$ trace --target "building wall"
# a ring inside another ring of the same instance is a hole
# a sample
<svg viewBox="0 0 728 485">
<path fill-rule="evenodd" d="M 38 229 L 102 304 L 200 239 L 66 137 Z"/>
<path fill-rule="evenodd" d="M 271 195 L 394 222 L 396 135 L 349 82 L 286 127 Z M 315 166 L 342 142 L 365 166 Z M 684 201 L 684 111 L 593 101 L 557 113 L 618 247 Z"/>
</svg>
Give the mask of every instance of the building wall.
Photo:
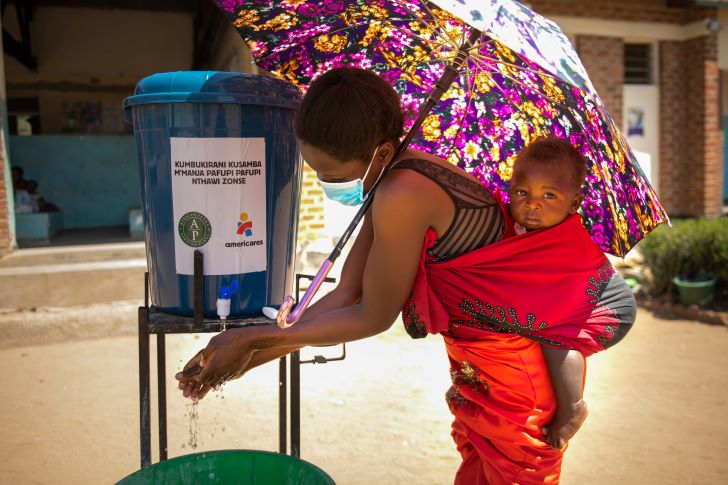
<svg viewBox="0 0 728 485">
<path fill-rule="evenodd" d="M 38 60 L 38 72 L 30 71 L 13 58 L 6 57 L 6 75 L 9 82 L 75 82 L 98 86 L 133 85 L 141 78 L 155 72 L 190 68 L 192 64 L 193 44 L 193 15 L 187 13 L 40 6 L 35 8 L 31 29 L 33 52 Z M 16 37 L 20 38 L 12 4 L 7 6 L 4 16 L 7 30 Z"/>
<path fill-rule="evenodd" d="M 624 70 L 623 66 L 624 58 L 624 43 L 621 38 L 600 36 L 578 35 L 576 39 L 576 47 L 583 64 L 596 90 L 617 126 L 622 126 Z"/>
<path fill-rule="evenodd" d="M 324 220 L 324 196 L 315 172 L 307 165 L 305 165 L 302 182 L 301 195 L 301 202 L 298 233 L 298 245 L 300 246 L 319 238 L 327 236 Z"/>
<path fill-rule="evenodd" d="M 723 196 L 723 159 L 722 155 L 723 141 L 720 119 L 720 79 L 717 58 L 717 36 L 714 34 L 687 41 L 689 82 L 688 89 L 689 96 L 684 96 L 689 116 L 686 122 L 690 137 L 688 149 L 700 154 L 700 159 L 685 162 L 696 168 L 690 174 L 686 188 L 689 194 L 694 194 L 685 205 L 688 215 L 717 216 L 721 214 Z"/>
<path fill-rule="evenodd" d="M 674 214 L 681 211 L 686 202 L 686 193 L 680 189 L 688 173 L 684 173 L 685 164 L 681 162 L 686 158 L 686 145 L 687 133 L 684 126 L 687 115 L 687 104 L 682 101 L 687 88 L 687 80 L 685 64 L 686 60 L 686 48 L 684 42 L 674 41 L 665 41 L 659 43 L 659 52 L 660 74 L 659 78 L 660 92 L 660 112 L 670 114 L 661 118 L 660 125 L 661 140 L 660 151 L 660 160 L 663 168 L 660 172 L 660 177 L 659 181 L 661 202 L 669 214 Z"/>
<path fill-rule="evenodd" d="M 529 4 L 532 9 L 547 17 L 556 16 L 564 16 L 613 20 L 627 20 L 635 22 L 684 23 L 714 15 L 715 11 L 711 8 L 684 8 L 666 7 L 665 0 L 528 0 L 522 3 Z"/>
<path fill-rule="evenodd" d="M 717 44 L 715 34 L 681 42 L 661 42 L 660 47 L 660 63 L 661 111 L 665 113 L 661 122 L 661 157 L 664 168 L 660 174 L 661 200 L 670 214 L 678 216 L 716 216 L 721 213 L 723 185 L 723 137 L 720 125 L 720 87 L 717 60 Z"/>
<path fill-rule="evenodd" d="M 35 8 L 33 20 L 30 25 L 32 49 L 38 61 L 38 71 L 31 71 L 12 57 L 4 55 L 8 98 L 37 97 L 40 105 L 41 132 L 45 134 L 79 133 L 108 134 L 128 132 L 129 127 L 122 122 L 121 108 L 124 97 L 133 94 L 134 87 L 139 80 L 153 73 L 188 69 L 192 68 L 193 48 L 193 14 L 180 12 L 162 12 L 41 6 Z M 20 36 L 13 5 L 7 5 L 4 17 L 7 21 L 6 28 L 18 40 Z M 99 120 L 88 123 L 88 129 L 78 129 L 79 119 L 82 124 L 90 116 Z"/>
<path fill-rule="evenodd" d="M 14 221 L 13 214 L 10 209 L 12 198 L 8 159 L 5 155 L 5 136 L 2 127 L 0 127 L 0 159 L 0 258 L 5 255 L 11 252 L 15 244 Z M 4 113 L 0 113 L 0 124 L 4 125 Z M 4 98 L 0 103 L 4 104 Z"/>
<path fill-rule="evenodd" d="M 16 245 L 14 213 L 12 209 L 13 205 L 13 195 L 10 168 L 10 162 L 7 153 L 7 112 L 5 82 L 5 72 L 3 58 L 0 56 L 0 258 L 11 252 Z M 2 49 L 2 36 L 0 36 L 0 52 Z M 0 19 L 0 30 L 2 30 L 2 19 Z"/>
<path fill-rule="evenodd" d="M 623 42 L 658 42 L 659 116 L 658 196 L 671 216 L 715 216 L 720 214 L 723 198 L 723 135 L 720 123 L 721 105 L 718 60 L 718 36 L 708 31 L 706 20 L 720 17 L 716 8 L 668 8 L 663 0 L 598 0 L 587 2 L 576 0 L 534 0 L 527 3 L 538 12 L 556 21 L 572 38 L 593 83 L 615 121 L 621 118 L 623 98 Z M 722 32 L 721 37 L 728 51 L 728 34 Z M 728 55 L 723 51 L 721 59 L 728 64 Z M 728 15 L 721 13 L 720 18 L 727 19 Z"/>
<path fill-rule="evenodd" d="M 7 90 L 7 99 L 34 98 L 38 100 L 42 136 L 14 137 L 8 139 L 4 170 L 13 165 L 23 166 L 26 178 L 39 180 L 39 193 L 63 209 L 66 228 L 72 228 L 127 224 L 127 209 L 139 206 L 139 185 L 133 136 L 102 136 L 131 133 L 131 126 L 123 122 L 122 99 L 132 94 L 137 81 L 155 72 L 186 70 L 193 66 L 193 13 L 36 6 L 30 27 L 32 51 L 38 62 L 38 70 L 32 71 L 5 53 L 2 88 Z M 15 243 L 12 233 L 13 203 L 8 190 L 0 181 L 0 255 Z M 21 39 L 13 4 L 8 4 L 4 12 L 5 28 L 17 39 Z"/>
<path fill-rule="evenodd" d="M 79 145 L 81 139 L 74 124 L 79 112 L 90 109 L 100 111 L 100 120 L 85 132 L 94 135 L 128 133 L 131 127 L 123 122 L 121 106 L 125 97 L 132 94 L 136 82 L 151 73 L 192 69 L 194 50 L 194 16 L 186 13 L 56 7 L 36 7 L 31 29 L 33 48 L 39 64 L 37 72 L 32 72 L 14 59 L 7 56 L 8 88 L 12 97 L 38 97 L 43 134 L 71 134 L 65 143 L 58 137 L 46 137 L 40 145 L 16 136 L 15 163 L 24 167 L 27 177 L 39 180 L 41 193 L 64 210 L 65 227 L 86 227 L 105 224 L 125 224 L 125 212 L 139 196 L 135 154 L 129 159 L 127 147 L 133 140 L 102 136 L 93 142 L 87 135 L 85 146 L 95 145 L 94 153 L 104 152 L 104 162 L 89 168 L 87 157 L 72 156 L 68 148 Z M 253 63 L 247 47 L 231 24 L 226 21 L 207 32 L 201 42 L 214 44 L 202 68 L 263 74 Z M 305 167 L 300 215 L 299 242 L 307 242 L 324 236 L 323 195 L 312 169 Z M 92 178 L 99 182 L 93 196 L 105 201 L 108 211 L 93 211 L 82 216 L 81 200 L 73 200 L 72 194 L 93 183 Z M 131 183 L 132 193 L 118 184 L 109 184 L 105 174 L 66 180 L 79 167 L 85 167 L 85 174 L 107 169 Z M 7 5 L 4 17 L 10 21 L 7 28 L 16 38 L 20 38 L 13 5 Z M 116 161 L 108 159 L 109 151 L 100 147 L 121 144 Z M 43 150 L 54 144 L 64 148 L 49 156 L 42 156 Z M 71 163 L 59 163 L 60 154 L 70 157 Z M 9 201 L 0 195 L 0 209 Z M 4 220 L 0 216 L 0 235 Z"/>
<path fill-rule="evenodd" d="M 659 194 L 660 152 L 660 91 L 656 79 L 654 84 L 645 85 L 635 84 L 625 85 L 623 91 L 623 108 L 622 113 L 623 125 L 623 132 L 638 161 L 640 167 L 652 185 Z M 633 118 L 630 126 L 630 114 L 631 110 Z"/>
<path fill-rule="evenodd" d="M 63 215 L 63 229 L 72 229 L 128 225 L 128 210 L 141 208 L 140 185 L 135 141 L 133 136 L 114 135 L 81 136 L 40 135 L 36 136 L 10 136 L 10 156 L 15 164 L 23 167 L 25 179 L 38 181 L 38 192 L 48 201 L 59 207 Z"/>
</svg>

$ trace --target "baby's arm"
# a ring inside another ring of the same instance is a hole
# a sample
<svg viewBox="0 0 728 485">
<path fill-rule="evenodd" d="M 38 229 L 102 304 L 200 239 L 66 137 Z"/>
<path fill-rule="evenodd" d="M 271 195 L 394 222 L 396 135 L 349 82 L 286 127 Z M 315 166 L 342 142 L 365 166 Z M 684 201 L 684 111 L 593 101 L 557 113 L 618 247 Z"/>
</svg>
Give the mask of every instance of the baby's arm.
<svg viewBox="0 0 728 485">
<path fill-rule="evenodd" d="M 588 412 L 586 404 L 583 400 L 583 392 L 585 369 L 585 359 L 578 350 L 560 349 L 542 345 L 542 349 L 551 379 L 557 402 L 557 412 L 552 421 L 544 432 L 547 436 L 547 440 L 553 448 L 561 449 L 565 444 L 580 428 L 587 416 Z"/>
</svg>

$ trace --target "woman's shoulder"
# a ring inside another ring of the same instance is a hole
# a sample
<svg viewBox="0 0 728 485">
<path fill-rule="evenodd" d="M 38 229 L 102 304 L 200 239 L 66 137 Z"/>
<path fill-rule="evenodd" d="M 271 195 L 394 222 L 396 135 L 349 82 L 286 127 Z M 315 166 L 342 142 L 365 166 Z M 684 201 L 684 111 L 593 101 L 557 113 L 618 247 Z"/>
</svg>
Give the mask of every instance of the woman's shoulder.
<svg viewBox="0 0 728 485">
<path fill-rule="evenodd" d="M 394 170 L 390 168 L 376 190 L 376 196 L 373 203 L 374 209 L 378 207 L 385 208 L 387 213 L 393 210 L 416 213 L 418 217 L 424 215 L 428 218 L 437 217 L 449 200 L 448 196 L 438 184 L 431 178 L 416 170 Z"/>
<path fill-rule="evenodd" d="M 478 185 L 483 183 L 463 169 L 452 163 L 440 157 L 422 151 L 411 149 L 413 150 L 407 150 L 399 156 L 393 167 L 406 168 L 413 168 L 430 175 L 441 178 L 450 178 L 463 179 Z"/>
<path fill-rule="evenodd" d="M 432 183 L 428 178 L 418 171 L 412 170 L 396 170 L 390 169 L 382 181 L 377 190 L 377 197 L 402 199 L 413 198 L 420 198 L 432 193 L 438 189 L 436 184 Z"/>
<path fill-rule="evenodd" d="M 398 168 L 411 166 L 434 167 L 442 167 L 444 168 L 461 170 L 440 157 L 419 150 L 411 149 L 407 149 L 398 155 L 396 160 L 393 163 L 393 168 L 398 167 Z"/>
</svg>

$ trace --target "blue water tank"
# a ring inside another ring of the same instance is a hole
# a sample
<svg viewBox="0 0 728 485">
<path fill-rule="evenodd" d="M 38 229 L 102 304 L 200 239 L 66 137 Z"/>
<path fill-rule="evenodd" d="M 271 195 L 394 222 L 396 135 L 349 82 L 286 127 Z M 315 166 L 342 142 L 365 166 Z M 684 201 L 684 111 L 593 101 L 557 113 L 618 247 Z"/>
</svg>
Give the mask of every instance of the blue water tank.
<svg viewBox="0 0 728 485">
<path fill-rule="evenodd" d="M 292 286 L 302 170 L 302 166 L 294 126 L 294 115 L 299 103 L 299 93 L 293 85 L 265 76 L 215 71 L 184 71 L 150 75 L 138 83 L 134 95 L 124 100 L 125 119 L 133 124 L 137 145 L 151 302 L 163 312 L 186 316 L 193 315 L 193 256 L 196 249 L 204 254 L 204 315 L 213 319 L 216 315 L 216 301 L 223 286 L 229 287 L 236 280 L 239 291 L 232 298 L 229 318 L 259 314 L 263 306 L 279 305 Z"/>
</svg>

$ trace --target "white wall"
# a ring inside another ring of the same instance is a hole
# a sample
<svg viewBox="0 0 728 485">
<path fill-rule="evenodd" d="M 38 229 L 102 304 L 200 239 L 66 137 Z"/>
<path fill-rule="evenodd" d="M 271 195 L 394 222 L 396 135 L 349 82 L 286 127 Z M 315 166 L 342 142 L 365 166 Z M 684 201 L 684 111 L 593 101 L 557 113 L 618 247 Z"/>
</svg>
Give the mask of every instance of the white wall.
<svg viewBox="0 0 728 485">
<path fill-rule="evenodd" d="M 629 144 L 637 157 L 643 171 L 656 191 L 659 191 L 658 183 L 659 179 L 659 87 L 652 85 L 625 85 L 623 92 L 623 132 Z M 630 117 L 630 110 L 637 110 L 643 114 L 642 124 L 643 134 L 629 134 Z"/>
</svg>

